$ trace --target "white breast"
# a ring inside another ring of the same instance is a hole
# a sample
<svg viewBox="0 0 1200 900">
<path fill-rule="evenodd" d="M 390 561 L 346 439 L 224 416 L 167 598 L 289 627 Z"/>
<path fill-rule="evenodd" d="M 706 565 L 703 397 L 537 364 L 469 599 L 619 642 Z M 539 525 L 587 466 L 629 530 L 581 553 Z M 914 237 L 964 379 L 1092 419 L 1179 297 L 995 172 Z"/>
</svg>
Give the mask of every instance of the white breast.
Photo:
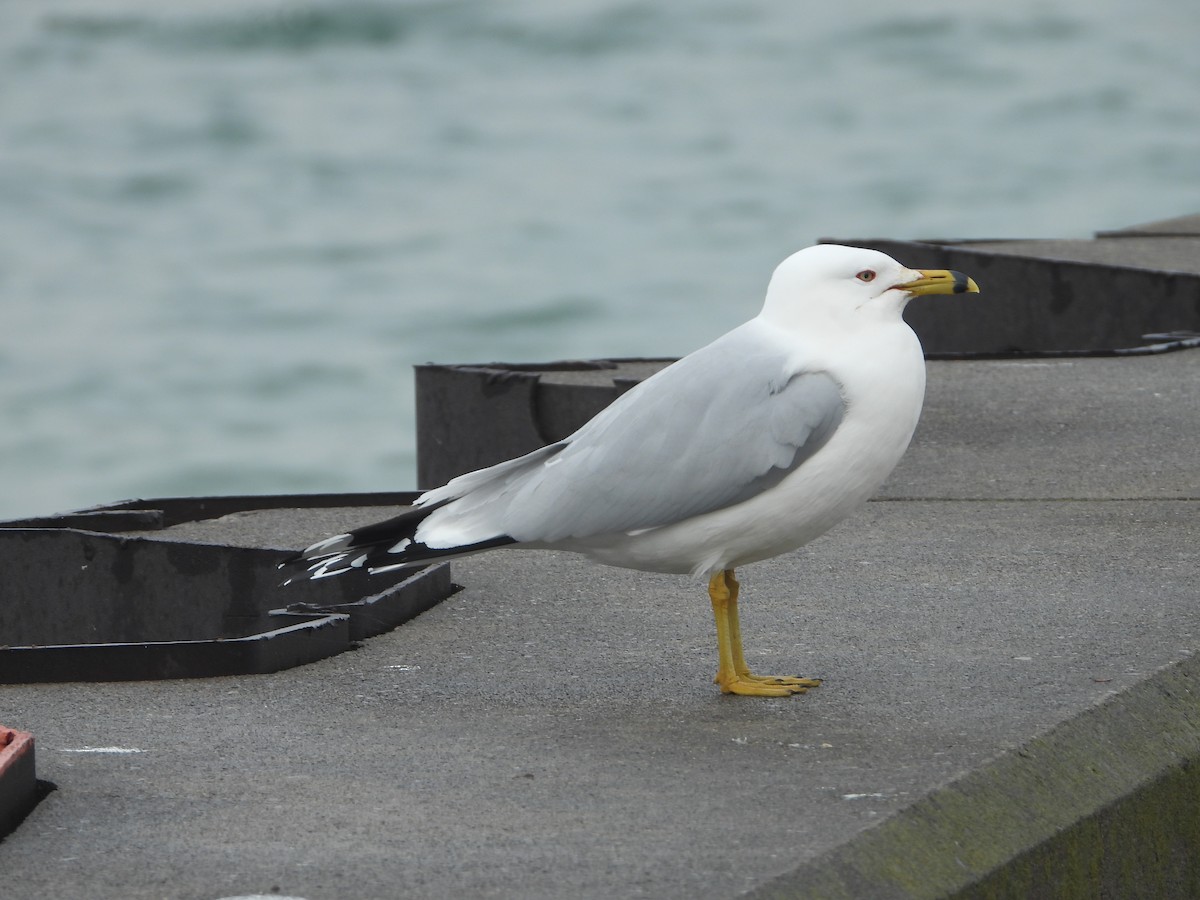
<svg viewBox="0 0 1200 900">
<path fill-rule="evenodd" d="M 798 355 L 807 370 L 826 370 L 842 385 L 847 407 L 841 424 L 825 446 L 770 490 L 739 504 L 634 536 L 610 535 L 575 548 L 601 562 L 640 569 L 705 576 L 724 568 L 733 568 L 794 550 L 829 530 L 873 495 L 903 456 L 918 422 L 925 388 L 924 360 L 918 339 L 904 322 L 882 323 L 869 334 L 856 333 L 852 353 L 841 350 L 838 342 L 798 347 Z"/>
</svg>

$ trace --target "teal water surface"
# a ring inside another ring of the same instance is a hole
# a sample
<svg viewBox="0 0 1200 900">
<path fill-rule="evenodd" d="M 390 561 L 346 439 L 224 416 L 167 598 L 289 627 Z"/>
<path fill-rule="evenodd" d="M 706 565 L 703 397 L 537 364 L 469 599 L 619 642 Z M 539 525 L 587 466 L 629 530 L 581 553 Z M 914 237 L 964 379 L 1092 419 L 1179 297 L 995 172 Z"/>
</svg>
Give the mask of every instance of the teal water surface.
<svg viewBox="0 0 1200 900">
<path fill-rule="evenodd" d="M 137 496 L 401 489 L 413 486 L 412 364 L 683 354 L 755 313 L 772 266 L 816 237 L 1068 237 L 1200 210 L 1200 4 L 1175 0 L 854 3 L 696 2 L 197 2 L 46 0 L 0 6 L 0 518 L 46 513 Z"/>
</svg>

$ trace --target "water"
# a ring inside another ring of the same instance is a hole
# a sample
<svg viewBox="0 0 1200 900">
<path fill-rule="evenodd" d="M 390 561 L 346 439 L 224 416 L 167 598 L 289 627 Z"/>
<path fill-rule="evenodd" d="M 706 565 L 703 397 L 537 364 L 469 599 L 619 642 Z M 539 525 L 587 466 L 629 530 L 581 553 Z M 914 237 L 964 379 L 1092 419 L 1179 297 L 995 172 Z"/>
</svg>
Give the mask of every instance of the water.
<svg viewBox="0 0 1200 900">
<path fill-rule="evenodd" d="M 682 354 L 755 313 L 773 264 L 818 237 L 1071 237 L 1200 210 L 1200 5 L 1182 0 L 1040 0 L 816 4 L 753 0 L 294 3 L 128 0 L 0 2 L 0 519 L 143 496 L 410 488 L 413 483 L 412 364 Z"/>
</svg>

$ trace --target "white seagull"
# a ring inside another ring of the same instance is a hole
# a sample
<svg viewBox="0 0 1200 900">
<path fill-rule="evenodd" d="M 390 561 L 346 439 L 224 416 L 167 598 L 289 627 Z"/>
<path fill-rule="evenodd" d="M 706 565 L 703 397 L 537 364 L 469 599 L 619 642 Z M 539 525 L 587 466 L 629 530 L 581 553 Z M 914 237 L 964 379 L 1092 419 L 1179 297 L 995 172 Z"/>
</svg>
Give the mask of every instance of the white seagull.
<svg viewBox="0 0 1200 900">
<path fill-rule="evenodd" d="M 633 387 L 569 437 L 521 457 L 460 476 L 418 497 L 413 508 L 394 518 L 320 541 L 280 565 L 303 568 L 298 577 L 323 578 L 360 568 L 374 574 L 499 547 L 546 548 L 578 552 L 607 565 L 706 578 L 716 621 L 719 661 L 715 682 L 728 694 L 787 697 L 820 684 L 816 678 L 752 675 L 744 659 L 738 617 L 735 568 L 794 550 L 821 535 L 862 505 L 880 486 L 906 450 L 922 409 L 926 370 L 919 340 L 901 316 L 908 301 L 919 295 L 979 292 L 974 280 L 951 270 L 911 270 L 879 251 L 822 244 L 794 253 L 776 268 L 759 315 Z"/>
</svg>

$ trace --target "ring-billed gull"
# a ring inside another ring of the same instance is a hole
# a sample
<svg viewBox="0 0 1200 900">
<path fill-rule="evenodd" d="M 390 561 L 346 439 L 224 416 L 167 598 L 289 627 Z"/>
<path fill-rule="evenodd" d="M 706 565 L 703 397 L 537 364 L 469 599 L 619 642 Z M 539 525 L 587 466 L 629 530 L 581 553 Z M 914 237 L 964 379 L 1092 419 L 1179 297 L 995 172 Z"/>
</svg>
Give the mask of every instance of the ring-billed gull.
<svg viewBox="0 0 1200 900">
<path fill-rule="evenodd" d="M 725 693 L 765 696 L 805 693 L 819 679 L 752 675 L 743 656 L 735 568 L 794 550 L 830 529 L 868 499 L 900 460 L 915 429 L 923 401 L 926 372 L 920 342 L 901 316 L 908 301 L 919 295 L 979 292 L 974 280 L 953 271 L 909 269 L 879 251 L 820 244 L 794 253 L 774 270 L 760 315 L 631 388 L 570 437 L 520 457 L 460 476 L 420 496 L 413 509 L 394 518 L 320 541 L 280 565 L 304 568 L 300 577 L 324 578 L 355 569 L 377 573 L 500 547 L 551 548 L 577 552 L 609 565 L 707 578 L 716 624 L 719 658 L 716 681 Z"/>
</svg>

